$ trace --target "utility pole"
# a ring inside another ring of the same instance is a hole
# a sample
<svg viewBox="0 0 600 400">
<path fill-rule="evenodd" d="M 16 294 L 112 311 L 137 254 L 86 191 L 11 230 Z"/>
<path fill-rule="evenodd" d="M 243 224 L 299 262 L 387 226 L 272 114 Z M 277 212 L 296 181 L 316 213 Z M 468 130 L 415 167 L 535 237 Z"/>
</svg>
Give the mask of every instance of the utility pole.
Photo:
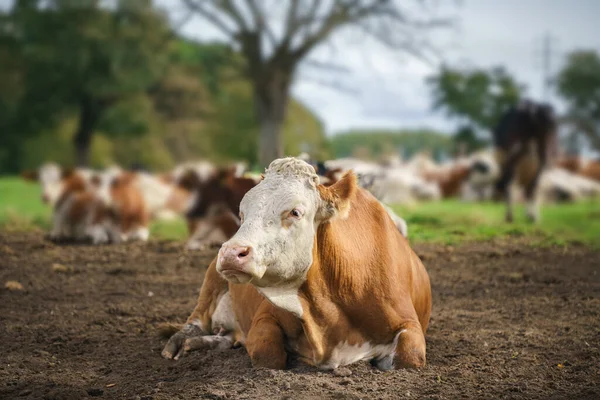
<svg viewBox="0 0 600 400">
<path fill-rule="evenodd" d="M 542 52 L 538 53 L 541 58 L 542 80 L 542 100 L 545 102 L 549 102 L 550 98 L 551 88 L 553 82 L 552 75 L 552 60 L 556 50 L 555 47 L 555 38 L 549 33 L 545 33 L 542 39 L 542 46 L 541 51 Z"/>
</svg>

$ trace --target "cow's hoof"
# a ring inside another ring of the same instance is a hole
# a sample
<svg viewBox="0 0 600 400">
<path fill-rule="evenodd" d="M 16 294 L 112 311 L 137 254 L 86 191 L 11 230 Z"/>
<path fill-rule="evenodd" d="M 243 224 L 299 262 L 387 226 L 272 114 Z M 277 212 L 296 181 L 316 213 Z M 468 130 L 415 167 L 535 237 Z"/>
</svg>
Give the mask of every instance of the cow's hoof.
<svg viewBox="0 0 600 400">
<path fill-rule="evenodd" d="M 372 359 L 370 363 L 375 367 L 380 370 L 383 371 L 388 371 L 393 369 L 394 367 L 394 359 L 392 356 L 388 356 L 380 359 Z"/>
<path fill-rule="evenodd" d="M 212 349 L 225 350 L 229 349 L 233 347 L 233 342 L 231 336 L 212 335 L 208 336 L 198 336 L 186 339 L 184 343 L 184 349 L 183 347 L 184 354 L 192 351 L 199 350 L 207 350 Z"/>
<path fill-rule="evenodd" d="M 165 346 L 161 353 L 164 358 L 177 360 L 185 355 L 185 344 L 188 339 L 201 336 L 202 332 L 198 326 L 191 324 L 186 324 L 184 328 L 171 337 Z"/>
</svg>

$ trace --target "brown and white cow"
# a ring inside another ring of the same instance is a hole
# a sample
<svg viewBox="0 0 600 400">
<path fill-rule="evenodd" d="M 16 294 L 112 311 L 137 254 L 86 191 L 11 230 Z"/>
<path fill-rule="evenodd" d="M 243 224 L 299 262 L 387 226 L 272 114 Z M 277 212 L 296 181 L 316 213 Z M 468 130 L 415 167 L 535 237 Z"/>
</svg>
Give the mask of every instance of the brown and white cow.
<svg viewBox="0 0 600 400">
<path fill-rule="evenodd" d="M 63 168 L 53 162 L 42 165 L 37 171 L 22 173 L 23 178 L 39 182 L 42 190 L 41 197 L 42 201 L 52 207 L 52 227 L 49 233 L 49 239 L 57 241 L 74 241 L 91 240 L 95 243 L 102 243 L 110 240 L 109 233 L 105 227 L 105 220 L 109 218 L 108 211 L 97 194 L 96 190 L 99 184 L 98 178 L 94 178 L 94 172 L 87 169 L 81 169 Z"/>
<path fill-rule="evenodd" d="M 557 163 L 558 166 L 563 168 L 572 173 L 600 182 L 600 160 L 593 160 L 585 159 L 581 157 L 567 157 L 560 159 Z"/>
<path fill-rule="evenodd" d="M 212 175 L 203 178 L 193 170 L 189 170 L 181 175 L 178 181 L 179 190 L 186 190 L 189 194 L 188 205 L 185 214 L 187 220 L 190 237 L 187 244 L 188 249 L 196 249 L 215 244 L 220 245 L 231 237 L 238 229 L 240 222 L 238 217 L 239 213 L 239 204 L 246 193 L 258 183 L 255 179 L 238 175 L 236 168 L 223 168 L 215 171 Z"/>
<path fill-rule="evenodd" d="M 255 367 L 285 369 L 288 354 L 294 354 L 307 363 L 325 369 L 332 369 L 365 359 L 381 370 L 395 367 L 423 367 L 426 360 L 425 334 L 430 319 L 431 299 L 429 277 L 421 261 L 398 230 L 382 205 L 369 193 L 358 186 L 353 171 L 328 188 L 320 185 L 314 168 L 292 157 L 272 161 L 261 182 L 244 196 L 240 206 L 241 226 L 237 233 L 223 245 L 207 272 L 196 307 L 183 329 L 171 338 L 162 352 L 163 357 L 176 359 L 190 350 L 211 347 L 229 347 L 236 342 L 245 346 Z"/>
<path fill-rule="evenodd" d="M 145 204 L 140 191 L 133 183 L 135 174 L 125 173 L 116 168 L 110 168 L 100 173 L 86 169 L 66 169 L 54 164 L 45 164 L 35 173 L 24 173 L 23 177 L 30 180 L 38 180 L 42 188 L 42 200 L 52 206 L 52 227 L 48 238 L 57 241 L 85 241 L 90 240 L 95 244 L 99 244 L 137 239 L 146 240 L 148 236 L 148 219 Z"/>
<path fill-rule="evenodd" d="M 82 178 L 84 182 L 89 182 L 94 172 L 91 170 L 83 168 L 65 168 L 55 163 L 45 163 L 36 170 L 22 172 L 21 175 L 25 180 L 39 182 L 41 189 L 41 199 L 43 203 L 54 206 L 63 193 L 66 179 L 71 176 L 76 175 Z"/>
</svg>

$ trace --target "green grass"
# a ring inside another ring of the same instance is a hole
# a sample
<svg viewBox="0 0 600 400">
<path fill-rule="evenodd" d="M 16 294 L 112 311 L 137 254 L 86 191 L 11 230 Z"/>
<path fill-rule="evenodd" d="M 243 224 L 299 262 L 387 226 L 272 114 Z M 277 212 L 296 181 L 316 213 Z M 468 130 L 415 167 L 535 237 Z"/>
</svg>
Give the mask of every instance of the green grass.
<svg viewBox="0 0 600 400">
<path fill-rule="evenodd" d="M 431 242 L 449 244 L 455 244 L 465 241 L 487 240 L 505 237 L 522 238 L 531 244 L 540 245 L 579 243 L 600 247 L 600 201 L 589 201 L 573 204 L 549 205 L 542 207 L 540 223 L 534 224 L 526 222 L 524 206 L 515 206 L 515 222 L 507 224 L 504 220 L 505 205 L 496 203 L 466 203 L 455 199 L 441 202 L 431 203 L 423 203 L 413 206 L 397 206 L 393 209 L 406 219 L 409 229 L 409 236 L 413 242 Z"/>
<path fill-rule="evenodd" d="M 35 228 L 49 229 L 50 224 L 51 209 L 41 202 L 41 190 L 38 184 L 31 183 L 19 178 L 2 178 L 0 181 L 0 226 L 4 229 L 23 229 L 27 230 Z"/>
<path fill-rule="evenodd" d="M 453 200 L 433 203 L 423 203 L 412 206 L 396 206 L 392 208 L 407 220 L 411 242 L 429 242 L 447 244 L 457 244 L 467 241 L 489 240 L 496 238 L 520 238 L 529 244 L 538 245 L 581 243 L 600 248 L 600 201 L 590 201 L 573 204 L 546 206 L 542 208 L 542 221 L 536 225 L 526 223 L 523 207 L 516 207 L 516 223 L 510 224 L 504 222 L 504 204 L 485 203 L 473 204 Z M 26 182 L 19 178 L 2 178 L 0 182 L 0 228 L 16 230 L 49 229 L 51 210 L 40 201 L 40 187 L 36 184 Z M 187 229 L 184 220 L 154 222 L 151 228 L 151 237 L 168 240 L 181 240 L 187 236 Z"/>
</svg>

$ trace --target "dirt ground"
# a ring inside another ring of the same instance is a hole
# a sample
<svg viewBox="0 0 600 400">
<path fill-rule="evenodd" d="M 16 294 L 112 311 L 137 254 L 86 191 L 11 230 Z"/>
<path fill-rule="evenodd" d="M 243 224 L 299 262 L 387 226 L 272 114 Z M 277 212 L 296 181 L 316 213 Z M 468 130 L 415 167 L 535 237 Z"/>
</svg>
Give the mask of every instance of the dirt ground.
<svg viewBox="0 0 600 400">
<path fill-rule="evenodd" d="M 423 370 L 377 371 L 365 362 L 350 366 L 351 376 L 337 376 L 298 363 L 285 371 L 254 370 L 244 349 L 192 354 L 178 362 L 161 359 L 160 352 L 166 341 L 158 336 L 156 326 L 163 322 L 184 322 L 194 305 L 204 272 L 216 250 L 199 253 L 185 252 L 181 243 L 162 242 L 94 247 L 82 245 L 55 245 L 44 240 L 41 233 L 0 233 L 0 399 L 79 399 L 89 397 L 136 399 L 287 399 L 395 399 L 522 398 L 563 399 L 600 398 L 600 253 L 584 247 L 554 248 L 533 248 L 514 242 L 492 242 L 459 246 L 420 245 L 415 247 L 430 272 L 434 299 L 432 323 L 427 334 L 428 366 Z M 6 281 L 19 281 L 24 290 L 5 288 Z"/>
</svg>

